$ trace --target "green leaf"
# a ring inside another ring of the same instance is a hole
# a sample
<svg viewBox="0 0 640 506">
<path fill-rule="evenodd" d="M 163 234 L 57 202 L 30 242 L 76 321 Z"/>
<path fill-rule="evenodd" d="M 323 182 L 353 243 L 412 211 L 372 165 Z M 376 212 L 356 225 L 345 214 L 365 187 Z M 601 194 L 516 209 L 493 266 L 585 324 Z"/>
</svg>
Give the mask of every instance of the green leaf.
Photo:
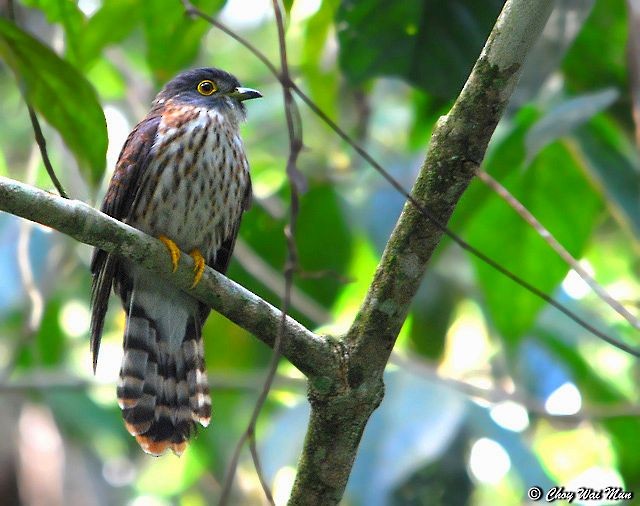
<svg viewBox="0 0 640 506">
<path fill-rule="evenodd" d="M 82 47 L 81 39 L 85 23 L 85 17 L 78 7 L 76 2 L 69 0 L 22 0 L 26 5 L 39 9 L 43 12 L 50 23 L 59 23 L 64 27 L 65 39 L 65 47 L 68 59 L 74 63 L 79 61 L 79 53 Z"/>
<path fill-rule="evenodd" d="M 81 69 L 86 69 L 99 57 L 103 49 L 109 44 L 120 41 L 130 34 L 135 27 L 141 20 L 140 0 L 105 0 L 103 6 L 88 20 L 73 0 L 23 0 L 27 6 L 41 9 L 50 23 L 58 23 L 63 26 L 65 35 L 66 58 Z"/>
<path fill-rule="evenodd" d="M 153 72 L 154 77 L 158 83 L 164 83 L 193 61 L 197 56 L 203 36 L 211 26 L 202 19 L 191 19 L 186 16 L 181 2 L 177 1 L 157 0 L 148 0 L 143 3 L 142 9 L 147 47 L 147 61 Z M 192 2 L 196 7 L 213 16 L 225 3 L 221 0 L 197 0 Z"/>
<path fill-rule="evenodd" d="M 43 366 L 55 366 L 60 365 L 65 355 L 66 349 L 66 344 L 64 334 L 60 326 L 58 317 L 60 312 L 61 302 L 59 299 L 48 300 L 35 340 L 37 348 L 35 355 Z"/>
<path fill-rule="evenodd" d="M 615 86 L 625 90 L 628 86 L 627 70 L 628 66 L 626 48 L 628 41 L 627 14 L 627 6 L 625 0 L 610 0 L 606 2 L 595 2 L 594 8 L 563 62 L 563 74 L 567 82 L 567 87 L 573 91 L 588 91 L 594 89 Z M 623 92 L 623 96 L 628 94 Z"/>
<path fill-rule="evenodd" d="M 301 199 L 296 238 L 300 265 L 303 270 L 310 273 L 319 272 L 327 272 L 325 276 L 307 279 L 297 279 L 295 283 L 315 300 L 326 307 L 330 307 L 344 284 L 336 276 L 346 271 L 351 258 L 352 234 L 347 226 L 344 215 L 344 211 L 333 187 L 329 185 L 319 185 L 311 188 Z"/>
<path fill-rule="evenodd" d="M 527 160 L 532 160 L 542 148 L 554 141 L 567 135 L 600 112 L 606 109 L 618 98 L 619 94 L 615 88 L 608 88 L 598 92 L 585 94 L 566 100 L 556 105 L 531 128 L 526 136 Z"/>
<path fill-rule="evenodd" d="M 89 67 L 94 60 L 99 57 L 103 49 L 110 44 L 118 42 L 128 36 L 141 21 L 142 15 L 139 0 L 107 0 L 102 7 L 89 19 L 83 32 L 81 47 L 78 49 L 79 65 L 83 68 Z"/>
<path fill-rule="evenodd" d="M 578 130 L 574 136 L 577 140 L 579 148 L 585 159 L 587 169 L 606 198 L 607 202 L 613 209 L 613 215 L 623 221 L 633 233 L 636 239 L 640 240 L 640 216 L 638 204 L 638 196 L 640 192 L 640 159 L 636 149 L 619 126 L 604 117 L 600 117 L 593 120 L 587 125 Z"/>
<path fill-rule="evenodd" d="M 339 74 L 335 66 L 328 67 L 322 63 L 322 57 L 325 52 L 326 43 L 332 27 L 338 0 L 324 0 L 316 13 L 308 19 L 305 29 L 303 45 L 301 71 L 304 76 L 312 98 L 321 109 L 332 118 L 338 117 L 339 99 Z"/>
<path fill-rule="evenodd" d="M 50 49 L 5 19 L 0 18 L 0 56 L 13 70 L 23 86 L 27 99 L 61 135 L 68 147 L 74 154 L 90 183 L 97 185 L 101 179 L 104 170 L 107 145 L 107 134 L 105 117 L 94 90 L 84 77 L 70 64 L 59 57 Z"/>
<path fill-rule="evenodd" d="M 502 182 L 510 191 L 556 238 L 575 257 L 579 258 L 587 243 L 602 208 L 601 199 L 584 177 L 579 162 L 563 145 L 556 143 L 543 150 L 526 173 L 513 172 Z M 468 242 L 508 269 L 546 293 L 551 294 L 566 274 L 569 268 L 543 240 L 540 235 L 495 194 L 483 207 L 478 210 L 465 231 Z M 506 339 L 512 343 L 517 342 L 532 325 L 545 302 L 540 299 L 476 258 L 472 257 L 489 315 L 493 323 Z"/>
<path fill-rule="evenodd" d="M 292 8 L 294 1 L 295 0 L 283 0 L 283 4 L 287 14 L 289 14 Z"/>
<path fill-rule="evenodd" d="M 99 95 L 103 100 L 108 101 L 119 100 L 124 98 L 127 90 L 127 84 L 123 76 L 115 65 L 105 58 L 102 58 L 95 61 L 89 70 L 86 71 L 86 76 L 89 81 L 95 88 Z"/>
<path fill-rule="evenodd" d="M 359 84 L 370 78 L 385 75 L 399 76 L 437 96 L 451 99 L 458 93 L 478 56 L 503 4 L 502 0 L 487 0 L 480 2 L 472 0 L 407 0 L 396 2 L 389 2 L 385 0 L 347 0 L 342 2 L 336 18 L 340 48 L 340 66 L 353 84 Z"/>
</svg>

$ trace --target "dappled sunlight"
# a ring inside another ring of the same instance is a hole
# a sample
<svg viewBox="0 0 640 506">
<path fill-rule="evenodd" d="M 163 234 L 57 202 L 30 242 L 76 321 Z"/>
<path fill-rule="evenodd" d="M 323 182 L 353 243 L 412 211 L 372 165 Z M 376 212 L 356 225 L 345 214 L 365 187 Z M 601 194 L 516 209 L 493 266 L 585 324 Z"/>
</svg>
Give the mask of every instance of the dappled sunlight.
<svg viewBox="0 0 640 506">
<path fill-rule="evenodd" d="M 572 415 L 578 413 L 582 406 L 582 398 L 580 393 L 575 384 L 568 382 L 560 386 L 554 391 L 549 396 L 545 401 L 544 407 L 547 412 L 552 415 Z"/>
<path fill-rule="evenodd" d="M 63 331 L 67 335 L 71 338 L 75 338 L 86 337 L 89 331 L 90 319 L 90 314 L 88 305 L 84 301 L 76 300 L 71 300 L 63 306 L 59 316 L 60 325 Z"/>
<path fill-rule="evenodd" d="M 448 330 L 444 358 L 440 365 L 439 370 L 447 376 L 468 378 L 485 369 L 492 351 L 489 339 L 479 307 L 475 303 L 465 302 L 457 308 L 456 317 Z"/>
<path fill-rule="evenodd" d="M 511 401 L 504 401 L 494 405 L 490 409 L 490 416 L 498 425 L 506 429 L 516 432 L 521 432 L 527 429 L 530 424 L 528 413 L 525 407 L 521 404 Z"/>
<path fill-rule="evenodd" d="M 277 506 L 282 506 L 286 505 L 292 489 L 296 472 L 295 468 L 290 466 L 284 466 L 278 470 L 274 478 L 273 489 L 274 500 Z"/>
<path fill-rule="evenodd" d="M 501 481 L 511 468 L 511 462 L 509 456 L 503 447 L 497 442 L 487 438 L 482 438 L 473 443 L 470 454 L 469 463 L 469 467 L 474 477 L 481 482 L 491 484 L 496 484 Z"/>
</svg>

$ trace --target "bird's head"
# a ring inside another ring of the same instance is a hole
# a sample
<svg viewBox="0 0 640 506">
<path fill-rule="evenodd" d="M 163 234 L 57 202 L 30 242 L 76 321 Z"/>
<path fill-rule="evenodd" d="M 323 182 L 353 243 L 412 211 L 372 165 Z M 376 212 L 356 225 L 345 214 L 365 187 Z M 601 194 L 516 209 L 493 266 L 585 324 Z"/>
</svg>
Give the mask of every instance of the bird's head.
<svg viewBox="0 0 640 506">
<path fill-rule="evenodd" d="M 220 69 L 204 67 L 190 70 L 179 74 L 165 85 L 154 101 L 154 105 L 159 106 L 171 101 L 179 105 L 190 105 L 216 110 L 222 114 L 236 116 L 240 120 L 244 119 L 246 112 L 243 101 L 250 99 L 262 97 L 261 93 L 253 89 L 241 87 L 237 78 L 231 74 Z"/>
</svg>

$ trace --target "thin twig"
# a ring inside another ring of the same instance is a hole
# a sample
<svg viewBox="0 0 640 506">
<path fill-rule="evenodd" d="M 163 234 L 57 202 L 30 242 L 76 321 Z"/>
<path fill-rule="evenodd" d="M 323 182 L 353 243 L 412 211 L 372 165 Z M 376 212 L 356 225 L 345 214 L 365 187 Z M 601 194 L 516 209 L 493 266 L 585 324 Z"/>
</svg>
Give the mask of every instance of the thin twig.
<svg viewBox="0 0 640 506">
<path fill-rule="evenodd" d="M 42 132 L 40 124 L 35 111 L 21 86 L 20 87 L 23 98 L 27 106 L 28 111 L 34 134 L 35 140 L 38 146 L 44 165 L 51 180 L 60 195 L 64 198 L 69 198 L 66 192 L 57 177 L 50 161 L 46 145 L 46 141 Z M 8 0 L 8 13 L 9 19 L 15 23 L 15 9 L 13 0 Z M 20 76 L 16 75 L 17 79 L 20 80 Z"/>
<path fill-rule="evenodd" d="M 282 273 L 274 268 L 261 258 L 243 238 L 238 238 L 234 250 L 234 257 L 238 262 L 251 276 L 259 281 L 280 298 L 284 298 L 285 281 Z M 293 285 L 291 292 L 291 307 L 299 312 L 316 324 L 325 324 L 331 320 L 331 313 L 320 304 L 307 295 L 304 291 Z M 299 277 L 304 278 L 309 276 L 295 272 Z"/>
<path fill-rule="evenodd" d="M 390 185 L 402 195 L 425 217 L 429 220 L 443 233 L 452 239 L 456 244 L 523 288 L 538 297 L 564 314 L 573 321 L 596 337 L 615 347 L 638 357 L 638 350 L 598 329 L 556 300 L 495 261 L 468 243 L 452 231 L 433 214 L 427 207 L 420 204 L 387 170 L 341 128 L 325 113 L 291 80 L 286 81 L 264 54 L 249 42 L 218 21 L 207 15 L 195 7 L 187 0 L 181 0 L 186 10 L 187 14 L 204 19 L 243 45 L 263 63 L 284 87 L 288 87 L 332 130 L 388 181 Z M 479 165 L 473 160 L 466 160 L 468 164 Z"/>
<path fill-rule="evenodd" d="M 29 115 L 33 129 L 36 142 L 39 148 L 42 159 L 47 172 L 51 180 L 61 197 L 65 198 L 69 198 L 68 195 L 61 184 L 56 175 L 49 158 L 46 145 L 46 141 L 42 132 L 39 121 L 35 112 L 25 96 L 24 99 L 27 105 Z"/>
<path fill-rule="evenodd" d="M 100 382 L 71 375 L 66 370 L 35 369 L 10 381 L 0 381 L 0 394 L 5 393 L 59 389 L 84 389 L 92 387 L 105 387 L 112 388 L 116 385 L 109 382 Z M 260 372 L 241 373 L 237 374 L 227 372 L 223 373 L 208 373 L 208 383 L 213 391 L 256 391 L 262 388 L 264 374 Z M 293 392 L 302 395 L 306 384 L 305 380 L 301 378 L 295 378 L 277 374 L 273 385 L 280 389 Z"/>
<path fill-rule="evenodd" d="M 20 224 L 18 239 L 16 246 L 16 258 L 21 279 L 24 290 L 30 302 L 30 313 L 26 323 L 23 327 L 20 338 L 15 342 L 9 359 L 0 374 L 0 383 L 6 381 L 12 374 L 24 348 L 32 344 L 35 335 L 40 327 L 43 313 L 44 299 L 41 291 L 36 284 L 33 273 L 33 269 L 29 252 L 31 235 L 34 227 L 32 222 L 25 221 Z M 36 180 L 38 165 L 38 149 L 33 145 L 30 154 L 26 174 L 27 183 L 33 184 Z"/>
<path fill-rule="evenodd" d="M 194 17 L 200 17 L 226 34 L 244 46 L 266 66 L 274 76 L 276 76 L 280 81 L 280 76 L 278 70 L 264 54 L 256 47 L 246 39 L 242 37 L 214 18 L 208 15 L 196 7 L 188 0 L 181 0 L 187 15 Z"/>
<path fill-rule="evenodd" d="M 513 208 L 515 212 L 531 226 L 538 234 L 562 259 L 566 263 L 584 280 L 600 299 L 629 322 L 635 329 L 640 329 L 640 321 L 606 291 L 555 238 L 535 217 L 535 216 L 502 185 L 484 170 L 478 169 L 476 172 L 477 176 L 490 188 L 508 204 Z"/>
<path fill-rule="evenodd" d="M 572 414 L 557 414 L 548 412 L 543 403 L 520 391 L 511 392 L 503 388 L 496 387 L 488 388 L 479 386 L 463 380 L 443 376 L 433 367 L 416 357 L 394 352 L 391 357 L 390 362 L 407 371 L 455 390 L 471 398 L 477 398 L 492 404 L 496 404 L 506 401 L 512 401 L 524 407 L 528 413 L 532 413 L 539 417 L 556 421 L 573 422 L 579 422 L 584 420 L 605 419 L 640 415 L 640 405 L 623 403 L 590 405 L 581 409 L 577 412 Z"/>
<path fill-rule="evenodd" d="M 297 160 L 303 147 L 300 115 L 291 92 L 292 83 L 288 68 L 284 21 L 278 0 L 272 0 L 278 31 L 278 37 L 282 70 L 280 80 L 282 84 L 285 111 L 289 140 L 289 154 L 286 170 L 290 185 L 290 211 L 289 222 L 285 229 L 288 251 L 288 256 L 285 267 L 285 287 L 281 310 L 282 314 L 281 325 L 274 344 L 268 372 L 262 391 L 255 404 L 251 419 L 245 432 L 237 443 L 226 477 L 220 501 L 221 506 L 227 504 L 241 449 L 248 440 L 256 473 L 269 504 L 275 504 L 270 488 L 263 474 L 255 436 L 257 420 L 270 391 L 280 358 L 281 341 L 290 304 L 294 273 L 297 269 L 298 259 L 295 237 L 299 210 L 299 196 L 305 185 L 304 179 L 297 168 Z M 263 61 L 277 74 L 277 71 L 265 57 Z M 220 28 L 219 23 L 213 23 Z M 232 37 L 232 31 L 227 31 Z"/>
</svg>

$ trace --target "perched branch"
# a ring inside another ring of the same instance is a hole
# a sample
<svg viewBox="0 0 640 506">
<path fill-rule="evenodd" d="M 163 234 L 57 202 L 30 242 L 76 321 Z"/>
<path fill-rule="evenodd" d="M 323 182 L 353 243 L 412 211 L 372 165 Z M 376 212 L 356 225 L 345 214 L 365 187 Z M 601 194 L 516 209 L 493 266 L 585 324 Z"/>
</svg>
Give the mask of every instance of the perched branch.
<svg viewBox="0 0 640 506">
<path fill-rule="evenodd" d="M 349 358 L 345 391 L 319 392 L 310 386 L 311 418 L 290 504 L 335 504 L 341 500 L 366 422 L 383 397 L 382 374 L 428 262 L 444 231 L 417 207 L 408 202 L 389 240 L 366 298 L 346 338 Z M 541 32 L 554 6 L 554 0 L 508 0 L 465 86 L 449 114 L 439 121 L 432 135 L 428 152 L 411 195 L 423 207 L 445 225 L 483 158 L 489 141 L 517 82 L 526 56 Z"/>
<path fill-rule="evenodd" d="M 152 271 L 169 278 L 181 289 L 205 303 L 251 333 L 271 347 L 274 343 L 281 321 L 281 312 L 262 299 L 213 269 L 207 268 L 201 281 L 194 290 L 189 289 L 193 276 L 193 263 L 188 255 L 182 254 L 177 271 L 172 275 L 165 247 L 160 242 L 138 230 L 108 216 L 80 201 L 65 199 L 11 179 L 0 177 L 0 210 L 46 225 L 70 236 L 81 242 L 95 246 L 132 261 Z M 322 382 L 334 377 L 339 366 L 339 358 L 330 340 L 313 333 L 292 318 L 287 317 L 282 340 L 282 354 L 303 373 Z"/>
</svg>

